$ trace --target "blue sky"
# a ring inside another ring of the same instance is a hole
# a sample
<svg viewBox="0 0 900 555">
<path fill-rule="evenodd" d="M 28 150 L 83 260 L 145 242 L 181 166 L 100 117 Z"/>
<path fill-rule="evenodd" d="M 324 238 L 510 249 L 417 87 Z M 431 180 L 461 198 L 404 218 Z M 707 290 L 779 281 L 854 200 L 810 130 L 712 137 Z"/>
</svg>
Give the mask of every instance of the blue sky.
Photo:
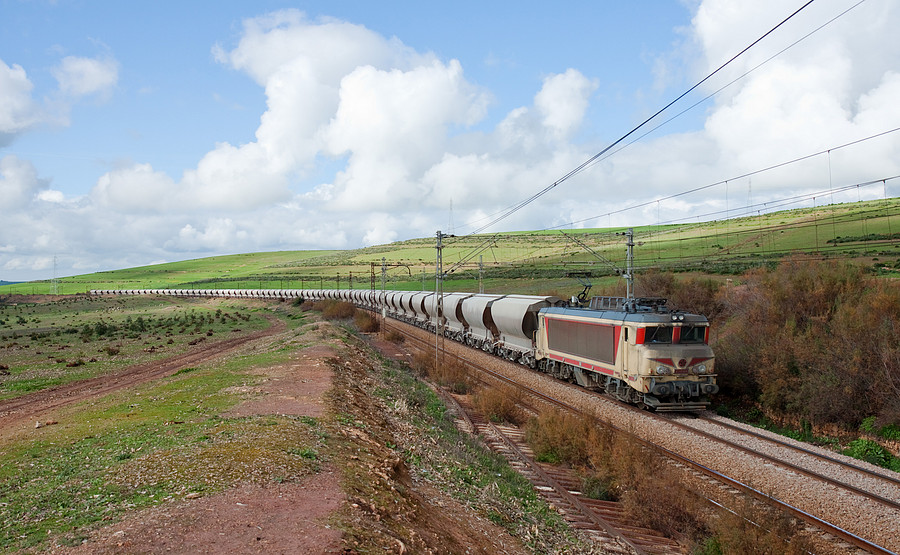
<svg viewBox="0 0 900 555">
<path fill-rule="evenodd" d="M 619 2 L 456 2 L 444 5 L 424 2 L 53 2 L 0 0 L 0 280 L 49 279 L 56 256 L 60 276 L 234 252 L 321 248 L 351 248 L 447 231 L 451 203 L 456 233 L 471 231 L 492 214 L 545 187 L 637 124 L 800 6 L 777 1 L 747 3 L 734 0 Z M 622 208 L 742 174 L 900 126 L 900 45 L 891 37 L 900 16 L 891 0 L 869 0 L 684 116 L 569 181 L 493 229 L 538 229 L 561 225 L 641 225 L 706 213 L 727 206 L 725 186 L 642 210 L 619 212 Z M 836 152 L 828 159 L 730 184 L 730 194 L 756 201 L 898 174 L 898 139 L 894 135 Z M 848 8 L 857 1 L 819 0 L 688 100 L 697 100 Z"/>
</svg>

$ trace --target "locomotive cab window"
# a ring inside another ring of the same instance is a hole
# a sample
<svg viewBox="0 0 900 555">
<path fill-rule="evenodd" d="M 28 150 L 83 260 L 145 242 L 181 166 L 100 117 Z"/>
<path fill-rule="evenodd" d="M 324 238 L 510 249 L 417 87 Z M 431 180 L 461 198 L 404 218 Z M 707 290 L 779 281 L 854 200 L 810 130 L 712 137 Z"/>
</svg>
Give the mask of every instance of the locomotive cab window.
<svg viewBox="0 0 900 555">
<path fill-rule="evenodd" d="M 673 328 L 669 326 L 661 326 L 657 327 L 647 327 L 645 333 L 645 343 L 672 343 Z"/>
<path fill-rule="evenodd" d="M 705 343 L 706 326 L 684 326 L 681 328 L 680 343 Z"/>
</svg>

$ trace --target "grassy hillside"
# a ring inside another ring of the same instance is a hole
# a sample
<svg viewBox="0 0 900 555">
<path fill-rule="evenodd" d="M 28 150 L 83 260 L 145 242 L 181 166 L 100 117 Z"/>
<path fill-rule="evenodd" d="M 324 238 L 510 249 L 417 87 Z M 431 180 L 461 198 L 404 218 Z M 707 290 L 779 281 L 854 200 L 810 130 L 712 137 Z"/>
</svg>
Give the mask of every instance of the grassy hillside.
<svg viewBox="0 0 900 555">
<path fill-rule="evenodd" d="M 635 227 L 635 264 L 638 270 L 695 271 L 706 273 L 733 274 L 754 266 L 775 264 L 786 255 L 800 253 L 817 258 L 855 258 L 884 267 L 887 272 L 900 264 L 900 198 L 758 214 L 726 220 L 685 224 Z M 361 249 L 341 251 L 289 251 L 222 256 L 60 278 L 56 290 L 63 295 L 95 289 L 172 288 L 358 288 L 381 287 L 382 261 L 386 264 L 386 287 L 396 289 L 434 288 L 435 238 L 428 237 Z M 516 281 L 516 289 L 525 292 L 558 288 L 578 290 L 577 276 L 589 276 L 595 284 L 618 284 L 614 268 L 625 268 L 625 250 L 621 227 L 489 234 L 445 239 L 443 254 L 444 271 L 451 270 L 445 287 L 455 290 L 477 290 L 479 257 L 483 262 L 486 291 L 509 286 L 511 280 Z M 50 280 L 0 286 L 0 293 L 51 293 Z"/>
</svg>

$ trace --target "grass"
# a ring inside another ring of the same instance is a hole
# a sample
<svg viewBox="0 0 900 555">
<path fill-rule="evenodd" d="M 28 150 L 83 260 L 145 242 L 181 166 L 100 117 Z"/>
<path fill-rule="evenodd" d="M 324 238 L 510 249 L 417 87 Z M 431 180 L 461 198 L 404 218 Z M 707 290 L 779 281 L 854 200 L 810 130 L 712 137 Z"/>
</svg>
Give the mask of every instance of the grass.
<svg viewBox="0 0 900 555">
<path fill-rule="evenodd" d="M 91 527 L 120 518 L 126 511 L 146 507 L 193 492 L 210 493 L 240 482 L 292 480 L 315 471 L 326 458 L 320 448 L 327 435 L 317 420 L 282 417 L 223 418 L 218 416 L 241 399 L 235 391 L 257 380 L 246 372 L 251 368 L 282 363 L 304 344 L 302 329 L 286 338 L 272 339 L 272 348 L 261 353 L 231 356 L 214 364 L 188 367 L 163 380 L 59 410 L 54 416 L 60 423 L 43 427 L 21 438 L 5 438 L 0 457 L 0 550 L 41 549 L 50 541 L 63 545 L 77 545 Z M 6 307 L 1 311 L 18 310 L 29 323 L 51 330 L 102 322 L 118 325 L 141 316 L 149 329 L 132 338 L 120 336 L 110 340 L 63 333 L 31 338 L 26 328 L 12 332 L 18 339 L 7 338 L 3 346 L 11 375 L 2 377 L 4 396 L 113 369 L 160 353 L 145 353 L 145 340 L 153 337 L 153 345 L 170 330 L 169 354 L 199 336 L 177 331 L 186 322 L 203 320 L 201 338 L 212 328 L 213 336 L 239 328 L 247 331 L 269 325 L 250 307 L 153 299 L 80 300 L 24 307 Z M 35 351 L 52 350 L 69 344 L 68 353 L 88 345 L 93 353 L 116 343 L 111 358 L 68 370 L 64 375 L 53 375 Z"/>
<path fill-rule="evenodd" d="M 38 547 L 52 537 L 64 543 L 77 543 L 85 529 L 108 520 L 115 519 L 128 510 L 151 505 L 195 491 L 212 492 L 238 482 L 293 479 L 315 470 L 319 457 L 309 458 L 320 440 L 315 432 L 318 424 L 282 417 L 222 418 L 217 415 L 238 401 L 235 395 L 226 393 L 227 387 L 245 385 L 249 379 L 244 372 L 248 368 L 280 359 L 268 353 L 260 355 L 237 357 L 214 367 L 200 367 L 163 381 L 100 399 L 91 407 L 72 407 L 59 416 L 64 425 L 44 427 L 34 439 L 6 445 L 0 457 L 0 542 L 10 550 Z"/>
<path fill-rule="evenodd" d="M 360 458 L 357 464 L 372 467 L 399 456 L 417 481 L 425 481 L 507 530 L 537 552 L 586 552 L 588 548 L 575 537 L 559 515 L 536 493 L 529 482 L 508 465 L 505 459 L 489 451 L 477 440 L 458 430 L 453 416 L 438 396 L 418 378 L 422 372 L 385 360 L 365 374 L 342 365 L 336 368 L 335 404 L 346 408 L 348 413 L 336 415 L 348 422 L 367 421 L 366 437 L 379 441 L 385 448 L 381 450 L 368 440 L 348 458 Z M 395 510 L 406 516 L 404 501 L 396 492 L 379 492 L 371 481 L 361 481 L 357 472 L 352 468 L 346 469 L 350 498 L 381 499 L 388 513 Z M 366 518 L 367 526 L 400 526 L 409 517 L 381 515 L 381 518 Z M 359 543 L 360 552 L 378 552 L 377 540 L 359 536 L 359 530 L 353 532 L 351 540 Z M 357 384 L 364 384 L 373 396 L 359 395 Z M 390 421 L 392 435 L 383 435 L 383 420 Z M 391 534 L 407 542 L 403 530 L 392 528 Z"/>
<path fill-rule="evenodd" d="M 797 252 L 834 257 L 865 258 L 893 271 L 900 256 L 900 244 L 894 231 L 900 227 L 898 198 L 758 214 L 721 221 L 635 227 L 635 240 L 641 244 L 635 251 L 635 266 L 734 274 Z M 411 290 L 434 289 L 434 238 L 420 238 L 367 248 L 343 251 L 287 251 L 221 256 L 61 278 L 57 288 L 62 294 L 83 293 L 91 289 L 142 289 L 175 288 L 257 289 L 350 288 L 369 289 L 374 278 L 375 287 L 380 289 L 382 257 L 387 261 L 386 274 L 388 289 Z M 593 279 L 614 278 L 613 269 L 565 235 L 553 230 L 458 237 L 443 247 L 444 269 L 470 257 L 479 247 L 488 246 L 481 254 L 487 280 L 551 279 L 555 288 L 575 288 L 570 271 L 588 271 Z M 622 237 L 615 235 L 624 228 L 565 230 L 618 267 L 624 266 Z M 449 276 L 460 283 L 453 290 L 477 292 L 477 260 L 471 260 Z M 0 286 L 0 293 L 38 294 L 51 292 L 52 283 L 46 281 Z"/>
<path fill-rule="evenodd" d="M 229 301 L 143 297 L 103 298 L 74 297 L 59 301 L 21 306 L 0 305 L 0 331 L 0 356 L 6 369 L 0 379 L 0 400 L 53 386 L 110 373 L 129 365 L 171 356 L 203 341 L 214 341 L 265 328 L 270 324 L 251 308 L 238 306 Z"/>
</svg>

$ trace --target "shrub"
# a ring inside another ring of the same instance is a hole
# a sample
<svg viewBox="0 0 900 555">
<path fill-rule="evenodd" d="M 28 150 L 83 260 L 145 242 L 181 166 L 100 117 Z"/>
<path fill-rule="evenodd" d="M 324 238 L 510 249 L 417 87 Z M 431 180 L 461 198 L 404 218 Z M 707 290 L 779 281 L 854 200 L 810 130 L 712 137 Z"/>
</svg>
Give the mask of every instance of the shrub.
<svg viewBox="0 0 900 555">
<path fill-rule="evenodd" d="M 440 365 L 436 379 L 453 393 L 458 394 L 466 394 L 473 388 L 473 381 L 466 366 L 460 362 L 455 358 L 449 358 Z"/>
<path fill-rule="evenodd" d="M 837 424 L 849 429 L 857 428 L 866 416 L 878 415 L 882 425 L 894 424 L 900 412 L 894 406 L 900 394 L 900 329 L 895 324 L 900 318 L 900 289 L 895 284 L 868 279 L 863 269 L 846 263 L 787 260 L 775 271 L 758 270 L 746 275 L 744 285 L 731 289 L 725 303 L 733 318 L 719 334 L 722 339 L 715 346 L 720 385 L 724 394 L 743 399 L 744 404 L 751 405 L 757 402 L 766 414 L 776 420 L 809 420 L 813 425 Z"/>
<path fill-rule="evenodd" d="M 524 415 L 519 405 L 521 401 L 521 394 L 518 390 L 500 385 L 499 387 L 484 387 L 476 393 L 473 400 L 475 406 L 479 412 L 492 422 L 499 423 L 508 423 L 518 425 L 524 421 Z"/>
<path fill-rule="evenodd" d="M 354 317 L 354 321 L 355 325 L 360 332 L 367 333 L 374 333 L 379 331 L 380 326 L 377 318 L 367 311 L 361 310 L 356 310 Z"/>
<path fill-rule="evenodd" d="M 848 448 L 843 451 L 844 454 L 869 463 L 886 468 L 892 468 L 900 466 L 900 461 L 887 449 L 876 442 L 863 438 L 859 438 L 849 443 Z"/>
<path fill-rule="evenodd" d="M 807 532 L 802 530 L 802 526 L 782 512 L 770 507 L 756 503 L 746 498 L 731 512 L 723 512 L 721 517 L 714 525 L 714 536 L 706 540 L 695 553 L 705 555 L 737 553 L 757 553 L 797 555 L 815 552 Z"/>
<path fill-rule="evenodd" d="M 385 334 L 385 339 L 393 343 L 398 344 L 405 342 L 405 337 L 401 333 L 394 329 L 389 329 Z"/>
<path fill-rule="evenodd" d="M 314 308 L 321 311 L 325 319 L 332 320 L 343 320 L 353 318 L 357 311 L 356 307 L 351 303 L 343 301 L 327 300 L 316 302 Z"/>
<path fill-rule="evenodd" d="M 554 463 L 563 462 L 575 465 L 584 465 L 588 463 L 589 455 L 590 427 L 584 418 L 555 410 L 544 412 L 536 418 L 530 420 L 526 428 L 526 440 L 534 452 L 536 460 Z"/>
<path fill-rule="evenodd" d="M 432 374 L 434 369 L 435 357 L 433 350 L 425 350 L 415 354 L 410 364 L 411 369 L 420 376 L 428 376 Z"/>
</svg>

